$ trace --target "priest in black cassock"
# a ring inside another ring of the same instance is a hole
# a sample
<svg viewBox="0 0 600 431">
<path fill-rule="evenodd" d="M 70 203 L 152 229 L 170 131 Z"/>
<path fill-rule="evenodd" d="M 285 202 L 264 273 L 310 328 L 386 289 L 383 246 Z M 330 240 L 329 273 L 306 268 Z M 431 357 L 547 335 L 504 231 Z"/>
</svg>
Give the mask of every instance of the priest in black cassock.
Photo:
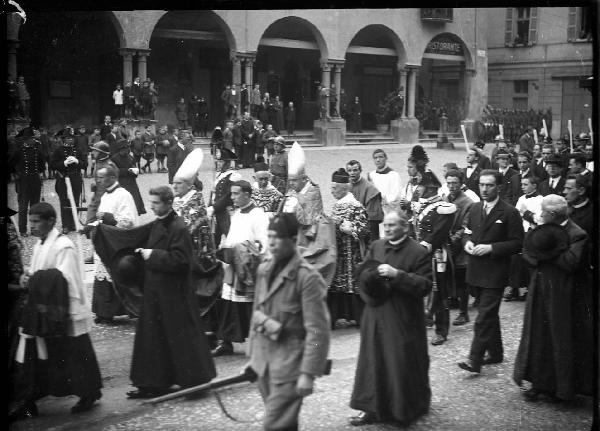
<svg viewBox="0 0 600 431">
<path fill-rule="evenodd" d="M 132 383 L 138 389 L 127 393 L 128 398 L 152 398 L 169 392 L 172 385 L 188 387 L 206 383 L 216 375 L 206 336 L 194 305 L 195 301 L 190 283 L 190 263 L 193 258 L 192 240 L 183 219 L 174 212 L 172 206 L 174 195 L 169 186 L 160 186 L 150 190 L 150 207 L 157 217 L 153 222 L 136 228 L 126 230 L 99 224 L 94 244 L 98 254 L 113 272 L 127 265 L 127 259 L 142 261 L 143 271 L 143 302 L 136 330 L 130 376 Z M 136 259 L 130 254 L 120 259 L 115 258 L 128 248 L 135 248 Z M 141 281 L 129 280 L 130 288 Z"/>
<path fill-rule="evenodd" d="M 363 312 L 360 329 L 361 339 L 358 361 L 350 407 L 362 411 L 349 421 L 356 426 L 379 422 L 392 421 L 407 425 L 429 410 L 431 395 L 428 373 L 429 363 L 423 301 L 432 286 L 431 262 L 428 251 L 408 236 L 408 223 L 406 214 L 392 210 L 384 218 L 384 239 L 374 241 L 357 272 L 360 284 L 360 293 L 366 304 Z"/>
</svg>

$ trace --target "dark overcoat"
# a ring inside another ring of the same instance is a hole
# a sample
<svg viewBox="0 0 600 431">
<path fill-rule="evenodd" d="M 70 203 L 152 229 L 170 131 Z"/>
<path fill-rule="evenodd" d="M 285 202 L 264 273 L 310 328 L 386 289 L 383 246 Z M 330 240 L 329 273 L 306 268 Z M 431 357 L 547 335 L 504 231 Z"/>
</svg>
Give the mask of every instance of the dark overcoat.
<svg viewBox="0 0 600 431">
<path fill-rule="evenodd" d="M 569 248 L 552 260 L 537 261 L 530 256 L 525 248 L 524 257 L 533 268 L 526 305 L 522 335 L 516 359 L 513 378 L 519 386 L 523 380 L 530 381 L 535 389 L 549 392 L 562 399 L 571 400 L 576 392 L 575 382 L 577 376 L 588 375 L 587 390 L 591 396 L 592 362 L 582 357 L 577 359 L 580 366 L 585 364 L 585 369 L 576 370 L 574 350 L 574 326 L 576 317 L 573 313 L 573 304 L 576 300 L 574 277 L 582 259 L 587 241 L 587 233 L 571 222 L 566 229 L 569 236 Z M 590 331 L 589 344 L 584 346 L 585 354 L 589 359 L 592 355 L 592 339 Z M 577 392 L 585 393 L 587 391 L 583 388 Z"/>
<path fill-rule="evenodd" d="M 137 175 L 130 171 L 128 169 L 136 167 L 134 159 L 128 154 L 117 153 L 111 157 L 111 159 L 118 169 L 118 180 L 121 186 L 127 190 L 132 195 L 139 215 L 145 214 L 146 212 L 142 197 L 136 180 Z"/>
<path fill-rule="evenodd" d="M 354 386 L 350 403 L 351 408 L 374 413 L 379 420 L 392 420 L 408 423 L 429 410 L 431 394 L 428 375 L 429 365 L 426 329 L 424 318 L 423 297 L 428 294 L 432 286 L 431 261 L 427 250 L 409 237 L 394 246 L 384 239 L 373 241 L 364 260 L 376 260 L 400 270 L 398 275 L 389 281 L 390 295 L 387 301 L 376 307 L 365 305 L 360 327 L 361 339 Z"/>
<path fill-rule="evenodd" d="M 190 269 L 190 262 L 193 256 L 192 241 L 184 221 L 172 211 L 167 217 L 153 221 L 145 248 L 154 250 L 144 265 L 144 281 L 143 304 L 136 331 L 130 377 L 135 387 L 165 388 L 175 384 L 185 387 L 202 384 L 215 377 L 216 373 L 206 337 L 199 319 L 192 306 L 195 303 L 189 281 Z"/>
</svg>

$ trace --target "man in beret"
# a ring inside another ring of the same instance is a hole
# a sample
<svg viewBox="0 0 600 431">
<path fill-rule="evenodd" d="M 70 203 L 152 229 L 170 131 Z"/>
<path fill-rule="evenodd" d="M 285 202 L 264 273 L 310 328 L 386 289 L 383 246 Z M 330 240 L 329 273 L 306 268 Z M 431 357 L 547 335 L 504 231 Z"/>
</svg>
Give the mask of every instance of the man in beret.
<svg viewBox="0 0 600 431">
<path fill-rule="evenodd" d="M 559 195 L 563 193 L 565 182 L 565 178 L 562 173 L 563 167 L 563 159 L 558 155 L 551 155 L 546 161 L 546 171 L 548 175 L 548 178 L 541 182 L 539 188 L 539 193 L 543 196 L 551 194 L 555 194 Z"/>
<path fill-rule="evenodd" d="M 248 346 L 249 366 L 258 374 L 258 387 L 265 404 L 265 412 L 263 424 L 265 430 L 299 430 L 298 419 L 303 398 L 314 392 L 314 379 L 325 373 L 330 340 L 330 319 L 326 304 L 326 284 L 321 275 L 301 257 L 296 245 L 299 226 L 294 214 L 283 213 L 275 216 L 268 225 L 268 247 L 271 255 L 258 267 L 255 297 Z M 277 335 L 277 326 L 284 329 Z"/>
<path fill-rule="evenodd" d="M 351 192 L 350 177 L 344 168 L 340 168 L 332 174 L 331 185 L 331 193 L 336 201 L 332 207 L 330 216 L 334 224 L 337 254 L 337 262 L 333 280 L 330 286 L 327 300 L 333 323 L 343 327 L 350 325 L 359 325 L 364 305 L 358 294 L 358 285 L 353 269 L 363 260 L 361 250 L 365 249 L 370 237 L 370 230 L 367 213 L 364 207 L 354 196 Z"/>
<path fill-rule="evenodd" d="M 404 212 L 393 210 L 386 214 L 383 221 L 385 238 L 373 241 L 365 257 L 365 262 L 379 261 L 376 271 L 381 288 L 388 291 L 387 300 L 374 303 L 367 297 L 360 328 L 361 334 L 360 347 L 353 390 L 349 406 L 362 412 L 349 420 L 352 425 L 357 426 L 386 421 L 400 422 L 405 426 L 429 410 L 431 394 L 428 372 L 429 368 L 423 299 L 432 288 L 431 261 L 428 251 L 408 236 L 408 219 Z M 363 267 L 359 267 L 358 274 L 361 280 L 361 296 L 364 296 Z"/>
</svg>

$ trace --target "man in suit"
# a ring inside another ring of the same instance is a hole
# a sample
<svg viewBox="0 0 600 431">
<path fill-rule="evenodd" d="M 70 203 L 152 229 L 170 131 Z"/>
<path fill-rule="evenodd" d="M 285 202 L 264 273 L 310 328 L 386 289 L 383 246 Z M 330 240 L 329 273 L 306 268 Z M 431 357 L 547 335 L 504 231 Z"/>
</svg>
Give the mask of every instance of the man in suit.
<svg viewBox="0 0 600 431">
<path fill-rule="evenodd" d="M 566 180 L 563 192 L 568 204 L 569 218 L 580 227 L 591 237 L 593 234 L 593 204 L 589 197 L 592 185 L 590 181 L 586 176 L 580 175 L 569 175 Z"/>
<path fill-rule="evenodd" d="M 499 193 L 501 199 L 508 203 L 511 203 L 511 193 L 512 187 L 511 182 L 513 177 L 519 173 L 510 167 L 510 154 L 506 151 L 499 151 L 496 156 L 496 161 L 498 166 L 497 170 L 502 174 L 502 181 Z"/>
<path fill-rule="evenodd" d="M 541 180 L 545 180 L 548 176 L 546 169 L 546 165 L 548 158 L 554 154 L 554 150 L 552 144 L 546 144 L 542 146 L 541 153 L 541 159 L 537 160 L 532 164 L 533 174 Z"/>
<path fill-rule="evenodd" d="M 241 101 L 240 92 L 236 87 L 236 84 L 232 84 L 230 90 L 228 94 L 227 105 L 227 115 L 229 119 L 234 119 L 238 114 L 238 110 Z"/>
<path fill-rule="evenodd" d="M 563 164 L 563 158 L 557 155 L 552 155 L 546 161 L 546 171 L 548 175 L 548 178 L 541 182 L 539 189 L 540 194 L 543 196 L 550 194 L 554 194 L 561 195 L 564 189 L 565 182 L 565 178 L 562 174 Z"/>
<path fill-rule="evenodd" d="M 112 156 L 117 153 L 118 153 L 117 143 L 118 139 L 117 137 L 118 135 L 119 125 L 115 123 L 111 125 L 111 128 L 110 132 L 106 135 L 105 141 L 109 146 L 110 151 L 110 155 Z"/>
<path fill-rule="evenodd" d="M 526 152 L 520 152 L 517 158 L 517 162 L 519 170 L 519 172 L 511 177 L 509 187 L 507 191 L 507 197 L 506 201 L 512 205 L 515 206 L 519 198 L 523 193 L 521 186 L 521 179 L 530 177 L 534 175 L 531 166 L 530 160 L 531 156 Z"/>
<path fill-rule="evenodd" d="M 106 136 L 110 133 L 112 129 L 111 118 L 108 114 L 104 118 L 104 122 L 100 128 L 100 132 L 101 140 L 106 141 Z"/>
<path fill-rule="evenodd" d="M 463 175 L 465 179 L 465 186 L 474 192 L 480 197 L 479 186 L 479 176 L 482 169 L 479 165 L 479 153 L 473 149 L 469 149 L 467 157 L 467 167 L 462 169 Z"/>
<path fill-rule="evenodd" d="M 251 324 L 248 353 L 250 357 L 249 366 L 258 374 L 258 387 L 265 405 L 265 413 L 263 423 L 265 430 L 297 430 L 299 413 L 304 397 L 313 393 L 314 379 L 325 372 L 330 339 L 330 318 L 326 303 L 327 286 L 320 274 L 300 256 L 296 245 L 299 226 L 294 214 L 284 212 L 274 217 L 268 228 L 268 246 L 272 256 L 259 266 L 257 274 L 256 291 Z"/>
<path fill-rule="evenodd" d="M 521 250 L 524 235 L 521 217 L 516 209 L 499 198 L 499 187 L 502 180 L 500 172 L 489 170 L 483 170 L 479 178 L 479 185 L 482 201 L 473 205 L 470 212 L 465 218 L 464 250 L 468 255 L 466 281 L 475 291 L 476 297 L 479 297 L 478 314 L 475 322 L 474 333 L 468 360 L 458 363 L 459 367 L 470 372 L 479 373 L 483 365 L 503 362 L 503 350 L 499 317 L 498 313 L 504 288 L 508 284 L 511 256 Z"/>
</svg>

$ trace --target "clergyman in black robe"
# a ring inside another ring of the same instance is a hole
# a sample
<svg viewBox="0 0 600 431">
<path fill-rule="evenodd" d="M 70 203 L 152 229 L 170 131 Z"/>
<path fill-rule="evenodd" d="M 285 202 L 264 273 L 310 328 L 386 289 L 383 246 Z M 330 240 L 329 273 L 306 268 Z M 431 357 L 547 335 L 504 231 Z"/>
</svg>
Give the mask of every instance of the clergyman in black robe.
<svg viewBox="0 0 600 431">
<path fill-rule="evenodd" d="M 405 426 L 429 410 L 431 394 L 428 374 L 429 362 L 423 300 L 432 287 L 431 261 L 426 249 L 407 236 L 408 224 L 406 216 L 393 211 L 384 216 L 385 239 L 376 240 L 371 245 L 365 257 L 365 262 L 359 267 L 361 295 L 366 303 L 361 321 L 361 341 L 353 391 L 349 407 L 363 411 L 358 416 L 351 418 L 352 425 L 361 425 L 376 422 L 400 422 Z M 378 262 L 373 269 L 378 277 L 375 281 L 375 287 L 385 294 L 374 297 L 365 287 L 362 274 L 367 262 Z"/>
</svg>

